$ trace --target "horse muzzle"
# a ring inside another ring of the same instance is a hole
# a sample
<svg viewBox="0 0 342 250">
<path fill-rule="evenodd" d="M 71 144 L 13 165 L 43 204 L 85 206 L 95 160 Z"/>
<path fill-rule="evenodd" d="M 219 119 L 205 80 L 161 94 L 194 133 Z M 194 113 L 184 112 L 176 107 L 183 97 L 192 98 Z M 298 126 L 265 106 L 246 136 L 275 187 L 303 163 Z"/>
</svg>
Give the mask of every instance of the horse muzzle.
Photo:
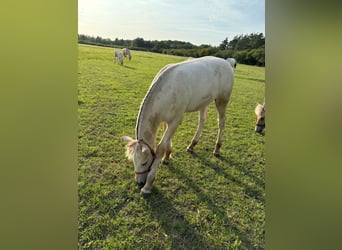
<svg viewBox="0 0 342 250">
<path fill-rule="evenodd" d="M 255 126 L 255 132 L 262 134 L 261 133 L 263 132 L 264 128 L 264 126 L 257 126 L 259 125 Z"/>
<path fill-rule="evenodd" d="M 147 174 L 143 175 L 135 175 L 135 179 L 138 185 L 144 185 L 146 183 L 147 175 Z"/>
</svg>

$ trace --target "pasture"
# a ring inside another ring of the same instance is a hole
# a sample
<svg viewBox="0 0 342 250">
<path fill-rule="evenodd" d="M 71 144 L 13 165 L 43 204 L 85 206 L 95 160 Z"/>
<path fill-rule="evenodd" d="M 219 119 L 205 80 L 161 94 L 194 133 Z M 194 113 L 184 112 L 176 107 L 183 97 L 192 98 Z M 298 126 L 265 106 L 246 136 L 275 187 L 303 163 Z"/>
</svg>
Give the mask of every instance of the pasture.
<svg viewBox="0 0 342 250">
<path fill-rule="evenodd" d="M 132 60 L 124 59 L 124 67 L 114 63 L 113 48 L 79 45 L 78 65 L 79 162 L 78 177 L 79 211 L 79 249 L 263 249 L 265 245 L 265 156 L 264 147 L 265 137 L 254 132 L 255 120 L 254 108 L 257 102 L 262 102 L 264 97 L 265 68 L 238 64 L 235 70 L 235 82 L 230 102 L 226 112 L 227 117 L 220 159 L 212 154 L 217 134 L 217 113 L 213 103 L 209 107 L 208 118 L 194 153 L 190 154 L 185 151 L 197 128 L 198 113 L 187 113 L 173 138 L 173 152 L 169 165 L 159 165 L 151 196 L 144 198 L 140 196 L 140 187 L 135 183 L 133 163 L 125 157 L 125 143 L 120 139 L 124 134 L 135 138 L 135 124 L 141 102 L 154 76 L 164 65 L 185 60 L 187 58 L 131 50 Z"/>
</svg>

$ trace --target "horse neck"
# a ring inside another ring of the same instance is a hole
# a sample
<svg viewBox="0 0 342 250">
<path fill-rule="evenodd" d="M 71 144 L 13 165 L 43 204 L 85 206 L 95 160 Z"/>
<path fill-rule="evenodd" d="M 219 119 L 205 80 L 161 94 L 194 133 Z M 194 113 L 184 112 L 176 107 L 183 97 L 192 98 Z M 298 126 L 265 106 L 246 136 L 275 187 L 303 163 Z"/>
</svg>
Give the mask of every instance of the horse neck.
<svg viewBox="0 0 342 250">
<path fill-rule="evenodd" d="M 153 148 L 155 148 L 155 144 L 158 126 L 159 126 L 160 122 L 158 119 L 158 115 L 150 111 L 149 107 L 152 107 L 152 105 L 148 105 L 144 103 L 140 110 L 138 117 L 136 129 L 136 136 L 137 140 L 141 139 Z"/>
</svg>

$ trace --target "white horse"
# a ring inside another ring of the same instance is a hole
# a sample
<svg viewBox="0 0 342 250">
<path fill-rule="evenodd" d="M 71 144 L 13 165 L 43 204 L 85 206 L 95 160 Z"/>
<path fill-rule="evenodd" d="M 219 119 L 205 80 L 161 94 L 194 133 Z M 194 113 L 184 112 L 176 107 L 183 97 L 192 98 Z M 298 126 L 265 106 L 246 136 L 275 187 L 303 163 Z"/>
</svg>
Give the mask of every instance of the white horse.
<svg viewBox="0 0 342 250">
<path fill-rule="evenodd" d="M 131 60 L 131 53 L 129 49 L 125 48 L 123 48 L 122 52 L 124 57 L 128 57 L 129 60 Z"/>
<path fill-rule="evenodd" d="M 114 53 L 114 61 L 118 63 L 119 65 L 123 66 L 123 53 L 120 51 L 119 50 L 115 50 Z"/>
<path fill-rule="evenodd" d="M 171 139 L 175 132 L 177 127 L 181 124 L 183 116 L 185 112 L 199 111 L 199 122 L 197 130 L 187 150 L 192 153 L 194 147 L 198 142 L 200 134 L 207 116 L 208 104 L 215 100 L 217 111 L 218 109 L 218 121 L 219 129 L 214 154 L 219 157 L 222 143 L 222 133 L 224 128 L 226 107 L 229 101 L 233 86 L 234 80 L 234 72 L 230 64 L 224 59 L 209 56 L 164 66 L 154 78 L 148 91 L 142 102 L 137 119 L 136 130 L 136 139 L 126 136 L 121 138 L 127 142 L 126 149 L 127 158 L 133 161 L 135 169 L 135 179 L 140 184 L 145 184 L 141 191 L 142 195 L 151 193 L 152 185 L 155 178 L 157 167 L 164 155 L 163 162 L 168 163 L 171 152 Z M 167 125 L 162 138 L 156 148 L 155 144 L 158 127 L 161 122 Z"/>
<path fill-rule="evenodd" d="M 263 104 L 259 104 L 259 102 L 255 108 L 255 113 L 257 117 L 256 122 L 255 128 L 255 132 L 262 133 L 265 127 L 265 99 Z"/>
<path fill-rule="evenodd" d="M 237 64 L 235 59 L 233 58 L 227 58 L 226 60 L 230 63 L 233 68 L 236 68 Z"/>
</svg>

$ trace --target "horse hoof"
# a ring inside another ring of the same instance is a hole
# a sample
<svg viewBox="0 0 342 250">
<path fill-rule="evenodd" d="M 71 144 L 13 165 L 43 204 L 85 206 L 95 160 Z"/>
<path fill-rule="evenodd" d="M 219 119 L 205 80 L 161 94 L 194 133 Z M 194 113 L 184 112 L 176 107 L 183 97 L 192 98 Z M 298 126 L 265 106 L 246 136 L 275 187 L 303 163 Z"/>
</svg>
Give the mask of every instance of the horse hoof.
<svg viewBox="0 0 342 250">
<path fill-rule="evenodd" d="M 192 154 L 194 151 L 193 149 L 189 148 L 187 148 L 186 151 Z"/>
<path fill-rule="evenodd" d="M 148 198 L 149 197 L 151 193 L 144 193 L 142 190 L 140 193 L 140 196 L 144 198 Z"/>
<path fill-rule="evenodd" d="M 219 152 L 215 152 L 213 153 L 215 157 L 220 157 L 220 153 Z"/>
</svg>

